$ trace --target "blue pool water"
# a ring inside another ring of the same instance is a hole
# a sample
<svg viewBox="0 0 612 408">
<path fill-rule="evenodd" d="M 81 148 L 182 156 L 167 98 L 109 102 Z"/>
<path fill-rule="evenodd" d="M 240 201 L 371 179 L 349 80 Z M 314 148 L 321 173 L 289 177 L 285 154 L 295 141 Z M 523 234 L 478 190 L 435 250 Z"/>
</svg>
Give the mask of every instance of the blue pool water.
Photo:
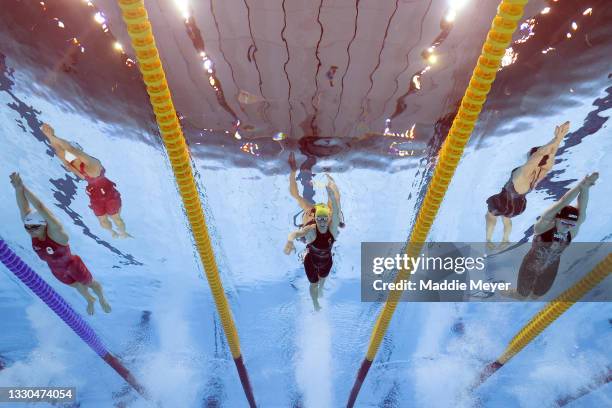
<svg viewBox="0 0 612 408">
<path fill-rule="evenodd" d="M 248 71 L 254 66 L 245 56 L 232 75 L 218 68 L 222 84 L 233 81 L 253 95 L 228 101 L 240 117 L 251 119 L 255 130 L 235 125 L 216 95 L 173 78 L 177 109 L 185 113 L 184 126 L 222 280 L 234 316 L 255 396 L 260 407 L 344 407 L 381 304 L 360 301 L 360 250 L 362 241 L 405 242 L 424 196 L 437 154 L 474 61 L 462 59 L 461 40 L 451 34 L 441 47 L 460 69 L 441 68 L 422 80 L 424 96 L 391 92 L 395 81 L 408 90 L 410 75 L 370 74 L 375 66 L 349 71 L 346 100 L 324 92 L 289 98 L 295 114 L 306 105 L 303 122 L 284 128 L 258 124 L 286 105 L 271 96 L 279 89 Z M 38 6 L 14 1 L 0 19 L 0 236 L 89 322 L 110 350 L 126 364 L 158 404 L 165 407 L 238 407 L 247 406 L 193 241 L 168 160 L 136 69 L 117 59 L 101 29 L 89 35 L 79 13 L 89 13 L 86 3 L 60 1 L 46 5 L 69 26 L 77 26 L 86 51 L 73 58 L 65 34 Z M 586 174 L 597 170 L 601 177 L 591 191 L 587 217 L 577 241 L 608 242 L 612 240 L 609 198 L 612 193 L 612 133 L 609 120 L 612 104 L 612 7 L 595 1 L 592 25 L 582 43 L 569 43 L 542 32 L 524 45 L 516 45 L 520 59 L 501 71 L 448 190 L 428 239 L 441 242 L 481 242 L 484 238 L 485 200 L 505 183 L 511 169 L 523 163 L 528 149 L 549 142 L 554 126 L 569 119 L 572 128 L 558 152 L 553 170 L 528 198 L 527 210 L 513 221 L 512 242 L 530 239 L 535 218 Z M 400 303 L 358 399 L 358 407 L 541 407 L 590 383 L 611 366 L 612 306 L 609 302 L 577 303 L 476 391 L 469 387 L 484 365 L 498 357 L 514 334 L 545 304 L 531 303 Z M 155 405 L 141 398 L 4 267 L 0 267 L 0 386 L 76 386 L 78 407 L 145 407 Z M 319 313 L 312 310 L 307 281 L 297 254 L 286 256 L 281 252 L 298 208 L 288 191 L 287 151 L 297 151 L 300 178 L 316 202 L 327 201 L 324 172 L 330 171 L 339 187 L 346 224 L 334 248 L 334 264 Z M 113 313 L 86 316 L 83 298 L 53 278 L 46 264 L 37 258 L 23 229 L 8 176 L 14 170 L 63 222 L 71 244 L 105 288 Z M 61 166 L 38 127 L 44 122 L 100 160 L 123 196 L 122 215 L 133 238 L 118 240 L 102 229 L 89 207 L 85 184 Z M 172 3 L 159 0 L 149 12 L 166 40 L 157 40 L 169 61 L 166 69 L 189 72 L 196 54 Z M 406 102 L 394 123 L 416 123 L 415 156 L 399 157 L 381 135 L 384 121 Z M 415 3 L 429 27 L 423 43 L 435 38 L 445 5 L 429 2 Z M 612 406 L 612 385 L 604 385 L 573 403 L 575 407 Z M 255 27 L 280 21 L 278 3 L 253 10 Z M 339 63 L 338 74 L 321 67 L 319 86 L 337 92 L 345 66 Z M 240 4 L 211 2 L 217 19 L 246 15 Z M 205 38 L 212 38 L 215 24 L 203 6 L 193 5 Z M 393 1 L 362 5 L 362 18 L 393 10 Z M 471 28 L 458 20 L 456 31 L 474 37 L 488 26 L 489 14 Z M 358 122 L 359 115 L 370 130 L 327 133 L 337 124 Z M 282 67 L 284 59 L 260 45 L 261 70 L 274 59 Z M 345 53 L 351 37 L 324 19 Z M 562 12 L 581 16 L 587 2 L 576 2 Z M 221 61 L 222 41 L 215 38 L 209 54 Z M 318 57 L 333 59 L 334 41 L 330 41 Z M 95 2 L 110 17 L 118 13 L 109 2 Z M 306 26 L 315 12 L 290 14 Z M 109 17 L 111 29 L 121 38 L 120 20 Z M 396 103 L 382 104 L 381 120 L 374 117 L 385 94 Z M 376 61 L 358 46 L 353 58 Z M 282 130 L 291 135 L 282 143 L 269 137 Z M 230 55 L 234 39 L 228 32 L 224 50 Z M 551 55 L 541 53 L 548 41 L 557 51 Z M 294 61 L 287 66 L 299 77 L 300 67 Z M 478 1 L 469 7 L 495 7 Z M 322 134 L 310 131 L 313 120 Z M 288 33 L 294 47 L 301 42 Z M 536 52 L 526 47 L 539 41 Z M 407 9 L 397 11 L 408 20 Z M 248 28 L 237 25 L 237 35 Z M 244 139 L 233 137 L 237 128 Z"/>
</svg>

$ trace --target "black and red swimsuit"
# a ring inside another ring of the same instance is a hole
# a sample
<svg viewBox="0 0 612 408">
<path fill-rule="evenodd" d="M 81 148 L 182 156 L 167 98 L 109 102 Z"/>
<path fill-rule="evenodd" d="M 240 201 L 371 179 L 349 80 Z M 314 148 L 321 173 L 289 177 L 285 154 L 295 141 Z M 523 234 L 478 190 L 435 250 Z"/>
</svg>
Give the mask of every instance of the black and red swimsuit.
<svg viewBox="0 0 612 408">
<path fill-rule="evenodd" d="M 308 280 L 312 283 L 317 283 L 320 278 L 324 278 L 328 276 L 332 266 L 333 262 L 331 250 L 335 240 L 329 229 L 324 233 L 319 232 L 318 227 L 315 226 L 316 237 L 315 240 L 307 245 L 308 252 L 304 258 L 304 266 Z"/>
<path fill-rule="evenodd" d="M 558 270 L 562 253 L 569 245 L 572 239 L 570 231 L 565 234 L 559 233 L 555 226 L 541 234 L 535 236 L 530 249 L 523 259 L 519 272 L 517 286 L 518 293 L 526 297 L 532 293 L 537 296 L 541 296 L 548 292 L 555 280 Z"/>
</svg>

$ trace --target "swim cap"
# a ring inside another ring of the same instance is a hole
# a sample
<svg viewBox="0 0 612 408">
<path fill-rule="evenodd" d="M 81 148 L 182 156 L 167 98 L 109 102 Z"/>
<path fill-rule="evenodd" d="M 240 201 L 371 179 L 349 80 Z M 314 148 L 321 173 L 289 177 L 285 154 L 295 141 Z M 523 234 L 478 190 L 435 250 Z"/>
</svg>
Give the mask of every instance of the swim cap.
<svg viewBox="0 0 612 408">
<path fill-rule="evenodd" d="M 579 209 L 575 207 L 571 206 L 566 206 L 561 209 L 561 210 L 556 216 L 556 218 L 564 219 L 568 220 L 577 221 L 579 217 Z"/>
<path fill-rule="evenodd" d="M 325 204 L 321 204 L 321 203 L 315 205 L 315 217 L 329 217 L 330 213 L 328 206 Z"/>
<path fill-rule="evenodd" d="M 37 211 L 31 211 L 24 217 L 23 221 L 23 225 L 46 225 L 47 223 L 46 219 Z"/>
</svg>

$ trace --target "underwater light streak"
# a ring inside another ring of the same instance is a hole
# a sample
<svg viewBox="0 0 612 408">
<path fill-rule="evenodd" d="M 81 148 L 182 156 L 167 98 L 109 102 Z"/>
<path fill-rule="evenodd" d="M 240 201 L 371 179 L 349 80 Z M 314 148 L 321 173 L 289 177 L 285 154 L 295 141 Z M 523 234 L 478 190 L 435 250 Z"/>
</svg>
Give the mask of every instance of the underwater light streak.
<svg viewBox="0 0 612 408">
<path fill-rule="evenodd" d="M 447 14 L 445 17 L 445 20 L 450 23 L 455 21 L 456 17 L 456 11 L 451 9 Z"/>
<path fill-rule="evenodd" d="M 187 0 L 174 0 L 175 5 L 176 5 L 181 13 L 182 17 L 186 20 L 190 19 L 189 5 L 189 1 Z"/>
<path fill-rule="evenodd" d="M 385 129 L 383 136 L 393 137 L 413 139 L 415 139 L 414 132 L 416 124 L 413 124 L 412 127 L 404 132 L 390 132 L 389 128 L 387 126 Z M 399 142 L 395 142 L 393 143 L 397 143 Z"/>
<path fill-rule="evenodd" d="M 257 143 L 251 142 L 245 142 L 241 147 L 241 151 L 250 154 L 257 156 L 259 156 L 259 153 L 257 153 L 257 150 L 259 150 L 259 147 Z"/>
<path fill-rule="evenodd" d="M 522 35 L 523 36 L 515 41 L 514 40 L 514 44 L 519 44 L 524 43 L 530 39 L 528 38 L 530 38 L 535 35 L 534 29 L 536 24 L 536 22 L 534 18 L 530 18 L 524 22 L 520 25 L 520 30 L 523 31 L 527 31 L 527 33 Z"/>
<path fill-rule="evenodd" d="M 405 143 L 407 142 L 392 142 L 389 147 L 389 152 L 394 155 L 397 156 L 402 157 L 413 156 L 414 154 L 414 149 L 406 150 L 408 149 L 401 149 L 397 147 L 400 144 Z"/>
<path fill-rule="evenodd" d="M 94 15 L 94 19 L 97 23 L 101 25 L 105 23 L 106 21 L 106 20 L 102 13 L 98 11 Z"/>
<path fill-rule="evenodd" d="M 518 53 L 515 53 L 512 47 L 508 47 L 510 48 L 507 48 L 504 56 L 501 61 L 501 68 L 508 66 L 512 64 L 516 61 L 518 57 Z"/>
<path fill-rule="evenodd" d="M 453 9 L 457 10 L 462 8 L 467 4 L 469 0 L 450 0 L 450 7 Z"/>
</svg>

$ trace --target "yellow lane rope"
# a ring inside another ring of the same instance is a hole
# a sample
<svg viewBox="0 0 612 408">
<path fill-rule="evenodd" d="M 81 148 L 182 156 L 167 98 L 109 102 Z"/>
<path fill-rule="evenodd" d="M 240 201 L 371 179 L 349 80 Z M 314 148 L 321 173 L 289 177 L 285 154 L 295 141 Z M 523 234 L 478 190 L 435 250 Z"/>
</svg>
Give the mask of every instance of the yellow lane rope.
<svg viewBox="0 0 612 408">
<path fill-rule="evenodd" d="M 497 360 L 500 364 L 504 364 L 520 351 L 575 303 L 596 286 L 605 278 L 612 273 L 612 252 L 601 261 L 587 274 L 575 284 L 549 303 L 528 322 L 516 335 L 510 342 L 504 352 Z"/>
<path fill-rule="evenodd" d="M 235 361 L 250 404 L 254 407 L 254 399 L 249 397 L 250 388 L 242 360 L 239 339 L 232 315 L 220 278 L 205 218 L 193 175 L 189 154 L 173 102 L 146 10 L 142 0 L 118 0 L 131 42 L 136 54 L 140 69 L 171 164 L 192 232 L 205 272 L 224 330 L 231 353 Z"/>
<path fill-rule="evenodd" d="M 406 251 L 407 255 L 413 257 L 418 256 L 430 230 L 462 154 L 476 123 L 501 63 L 503 57 L 521 18 L 528 0 L 503 0 L 499 5 L 471 78 L 454 121 L 441 149 L 436 167 L 414 225 Z M 362 383 L 383 339 L 402 292 L 392 290 L 374 326 L 366 356 L 351 392 L 347 406 L 353 406 Z M 403 269 L 398 272 L 396 282 L 410 278 L 410 269 Z"/>
<path fill-rule="evenodd" d="M 472 132 L 488 93 L 495 78 L 506 49 L 510 43 L 518 21 L 523 15 L 524 7 L 528 0 L 503 0 L 499 6 L 481 53 L 461 103 L 448 135 L 443 144 L 433 176 L 416 219 L 407 250 L 409 256 L 418 256 L 430 230 L 462 154 Z M 377 321 L 366 358 L 372 361 L 375 356 L 402 292 L 398 291 L 392 291 Z M 399 272 L 397 280 L 410 278 L 410 270 L 406 269 Z"/>
</svg>

